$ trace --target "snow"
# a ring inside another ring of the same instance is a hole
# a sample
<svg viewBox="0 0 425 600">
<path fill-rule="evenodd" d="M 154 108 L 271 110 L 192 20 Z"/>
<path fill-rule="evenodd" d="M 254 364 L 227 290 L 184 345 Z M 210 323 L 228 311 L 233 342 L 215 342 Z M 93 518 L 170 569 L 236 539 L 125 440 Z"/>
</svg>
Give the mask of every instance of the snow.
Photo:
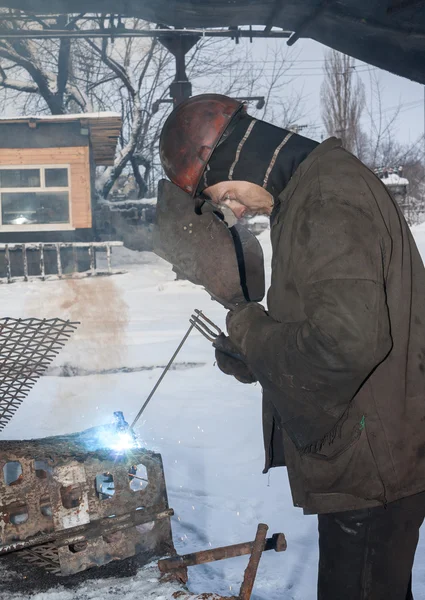
<svg viewBox="0 0 425 600">
<path fill-rule="evenodd" d="M 252 600 L 314 600 L 316 596 L 317 558 L 317 519 L 293 507 L 285 469 L 275 469 L 268 475 L 262 474 L 264 460 L 261 424 L 261 388 L 256 385 L 243 385 L 222 374 L 215 365 L 212 346 L 197 332 L 192 332 L 176 360 L 177 368 L 167 374 L 136 428 L 144 445 L 163 455 L 170 505 L 176 511 L 171 523 L 177 552 L 185 553 L 254 539 L 257 523 L 264 522 L 270 526 L 270 534 L 283 531 L 289 541 L 286 553 L 266 552 L 261 561 Z M 150 253 L 136 253 L 124 248 L 113 249 L 114 265 L 126 269 L 127 274 L 77 280 L 18 283 L 2 286 L 2 304 L 10 317 L 59 317 L 82 321 L 79 329 L 58 357 L 49 375 L 41 378 L 8 426 L 0 435 L 2 439 L 39 437 L 77 431 L 109 422 L 114 411 L 123 410 L 127 421 L 131 422 L 161 373 L 160 367 L 166 364 L 189 326 L 189 318 L 194 308 L 200 308 L 223 329 L 226 312 L 200 288 L 184 281 L 175 281 L 170 266 Z M 137 577 L 89 581 L 74 590 L 58 588 L 31 596 L 33 600 L 93 600 L 103 598 L 134 600 L 171 600 L 178 584 L 158 584 L 155 564 L 139 570 Z M 189 587 L 194 593 L 211 592 L 226 595 L 237 594 L 248 558 L 242 557 L 189 569 Z M 414 574 L 414 591 L 420 599 L 425 597 L 425 569 L 417 559 Z M 259 238 L 264 248 L 268 277 L 271 254 L 269 231 L 264 231 Z M 415 228 L 414 234 L 425 256 L 425 226 Z M 81 376 L 60 377 L 60 367 L 66 364 Z M 25 600 L 23 594 L 9 593 L 6 600 Z M 421 538 L 417 557 L 425 557 L 425 543 Z M 128 367 L 129 372 L 119 372 L 121 367 Z"/>
<path fill-rule="evenodd" d="M 107 111 L 98 111 L 100 112 L 86 113 L 82 113 L 58 115 L 29 115 L 13 117 L 0 118 L 0 122 L 17 121 L 26 121 L 30 119 L 38 121 L 57 121 L 61 120 L 66 121 L 71 121 L 83 119 L 87 119 L 122 118 L 121 114 L 117 112 Z"/>
<path fill-rule="evenodd" d="M 133 200 L 131 199 L 119 201 L 115 201 L 101 200 L 98 204 L 105 205 L 112 207 L 126 207 L 129 205 L 136 205 L 145 206 L 147 205 L 156 206 L 157 202 L 157 198 L 146 198 L 142 199 L 137 199 Z"/>
<path fill-rule="evenodd" d="M 250 217 L 249 219 L 249 223 L 252 224 L 263 224 L 267 226 L 271 225 L 270 224 L 270 217 L 262 215 L 256 215 L 258 216 Z"/>
<path fill-rule="evenodd" d="M 401 177 L 398 175 L 394 173 L 389 173 L 387 178 L 382 178 L 382 182 L 386 185 L 409 185 L 409 181 L 405 178 Z"/>
</svg>

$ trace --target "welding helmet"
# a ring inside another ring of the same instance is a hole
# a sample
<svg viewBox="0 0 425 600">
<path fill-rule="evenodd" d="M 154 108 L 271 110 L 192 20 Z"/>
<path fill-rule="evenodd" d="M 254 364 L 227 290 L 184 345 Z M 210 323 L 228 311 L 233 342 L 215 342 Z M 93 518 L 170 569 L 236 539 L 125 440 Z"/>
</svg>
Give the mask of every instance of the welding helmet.
<svg viewBox="0 0 425 600">
<path fill-rule="evenodd" d="M 160 157 L 163 168 L 169 179 L 193 198 L 196 194 L 201 179 L 210 158 L 214 150 L 223 138 L 233 118 L 242 111 L 247 109 L 243 103 L 224 95 L 214 94 L 202 94 L 191 98 L 178 105 L 168 117 L 162 129 L 160 140 Z"/>
</svg>

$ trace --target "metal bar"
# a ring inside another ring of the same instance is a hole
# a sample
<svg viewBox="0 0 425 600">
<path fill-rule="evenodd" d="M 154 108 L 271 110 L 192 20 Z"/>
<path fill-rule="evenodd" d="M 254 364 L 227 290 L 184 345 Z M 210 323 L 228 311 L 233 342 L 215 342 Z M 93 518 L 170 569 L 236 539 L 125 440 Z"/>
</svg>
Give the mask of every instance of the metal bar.
<svg viewBox="0 0 425 600">
<path fill-rule="evenodd" d="M 23 267 L 24 275 L 24 281 L 28 281 L 28 259 L 26 251 L 26 244 L 22 244 Z"/>
<path fill-rule="evenodd" d="M 158 567 L 161 572 L 167 572 L 177 570 L 183 567 L 188 567 L 245 555 L 252 554 L 256 541 L 242 543 L 193 553 L 181 556 L 174 556 L 167 559 L 163 559 L 158 562 Z M 271 537 L 264 540 L 262 551 L 274 550 L 278 552 L 286 550 L 286 540 L 283 533 L 275 534 Z"/>
<path fill-rule="evenodd" d="M 91 276 L 90 272 L 74 273 L 66 274 L 62 276 L 62 280 L 67 279 L 82 279 Z M 124 270 L 115 270 L 113 269 L 109 274 L 108 271 L 96 271 L 96 276 L 104 276 L 125 274 L 128 272 Z M 19 281 L 24 282 L 24 276 L 15 277 L 13 278 L 13 282 L 17 282 Z M 0 277 L 0 286 L 7 283 L 6 277 Z M 31 279 L 41 279 L 40 275 L 31 276 Z M 52 275 L 50 276 L 46 276 L 46 279 L 49 279 L 57 277 L 57 275 Z"/>
<path fill-rule="evenodd" d="M 90 258 L 90 266 L 91 274 L 94 275 L 95 275 L 95 250 L 93 244 L 91 244 L 88 249 L 88 251 Z"/>
<path fill-rule="evenodd" d="M 129 474 L 129 478 L 131 479 L 135 479 L 143 481 L 148 483 L 149 481 L 148 479 L 137 476 L 138 475 Z"/>
<path fill-rule="evenodd" d="M 288 40 L 286 45 L 290 46 L 294 45 L 300 38 L 300 37 L 304 35 L 308 28 L 328 7 L 334 0 L 322 0 L 322 1 L 315 10 L 302 21 Z"/>
<path fill-rule="evenodd" d="M 107 244 L 106 245 L 106 251 L 107 265 L 108 273 L 111 273 L 111 248 L 109 243 Z"/>
<path fill-rule="evenodd" d="M 41 279 L 44 280 L 45 280 L 45 269 L 44 252 L 44 248 L 42 243 L 39 244 L 40 256 L 40 265 Z"/>
<path fill-rule="evenodd" d="M 9 247 L 7 243 L 5 246 L 5 262 L 6 270 L 7 282 L 11 284 L 11 273 L 10 256 Z"/>
<path fill-rule="evenodd" d="M 62 272 L 61 253 L 61 247 L 59 243 L 56 243 L 55 245 L 56 249 L 57 267 L 58 272 L 58 276 L 61 280 L 62 276 Z"/>
<path fill-rule="evenodd" d="M 76 273 L 78 273 L 78 260 L 75 246 L 73 244 L 72 249 L 72 254 L 74 267 L 73 270 Z"/>
<path fill-rule="evenodd" d="M 266 524 L 258 524 L 257 532 L 249 562 L 244 574 L 244 578 L 240 589 L 239 600 L 250 600 L 259 564 L 264 548 L 268 527 Z"/>
<path fill-rule="evenodd" d="M 154 513 L 141 510 L 114 517 L 108 517 L 82 525 L 46 534 L 40 534 L 28 539 L 10 544 L 6 546 L 0 546 L 0 555 L 11 553 L 16 551 L 51 542 L 55 542 L 57 546 L 69 545 L 102 535 L 111 534 L 121 530 L 170 517 L 174 514 L 173 509 L 167 509 L 158 513 Z"/>
<path fill-rule="evenodd" d="M 91 246 L 98 248 L 105 247 L 107 243 L 112 247 L 121 247 L 125 244 L 120 241 L 112 241 L 108 242 L 60 242 L 59 244 L 60 248 L 70 248 L 74 247 L 79 248 L 88 248 Z M 43 243 L 26 243 L 26 248 L 32 250 L 39 249 L 40 245 L 42 245 L 48 249 L 56 247 L 57 243 L 53 242 L 45 242 Z M 2 243 L 0 245 L 0 249 L 5 249 L 6 245 L 11 249 L 21 248 L 22 244 L 20 243 L 12 243 L 8 244 Z"/>
<path fill-rule="evenodd" d="M 147 398 L 142 407 L 131 424 L 130 428 L 133 429 L 135 425 L 143 413 L 160 384 L 174 361 L 183 346 L 190 334 L 195 325 L 191 324 L 170 360 L 164 369 L 161 375 Z"/>
<path fill-rule="evenodd" d="M 102 29 L 73 31 L 69 30 L 25 30 L 21 29 L 9 30 L 0 29 L 0 39 L 26 38 L 37 39 L 62 38 L 110 38 L 111 34 L 115 38 L 132 38 L 140 37 L 163 38 L 161 37 L 169 38 L 173 36 L 189 36 L 198 35 L 204 37 L 220 37 L 233 38 L 236 36 L 246 38 L 289 38 L 292 32 L 284 31 L 244 30 L 239 28 L 237 32 L 226 29 L 166 29 L 144 30 L 137 31 L 129 30 Z"/>
</svg>

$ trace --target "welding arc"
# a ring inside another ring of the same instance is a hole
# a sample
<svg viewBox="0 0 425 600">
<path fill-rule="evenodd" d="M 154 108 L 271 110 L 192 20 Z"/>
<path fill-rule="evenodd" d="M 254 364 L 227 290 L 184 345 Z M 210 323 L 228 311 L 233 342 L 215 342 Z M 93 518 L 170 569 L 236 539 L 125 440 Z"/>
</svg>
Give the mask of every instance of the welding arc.
<svg viewBox="0 0 425 600">
<path fill-rule="evenodd" d="M 133 429 L 135 425 L 143 413 L 156 391 L 175 359 L 189 336 L 192 331 L 194 327 L 194 323 L 191 322 L 190 326 L 170 360 L 164 369 L 161 375 L 140 410 L 132 423 L 130 428 Z"/>
</svg>

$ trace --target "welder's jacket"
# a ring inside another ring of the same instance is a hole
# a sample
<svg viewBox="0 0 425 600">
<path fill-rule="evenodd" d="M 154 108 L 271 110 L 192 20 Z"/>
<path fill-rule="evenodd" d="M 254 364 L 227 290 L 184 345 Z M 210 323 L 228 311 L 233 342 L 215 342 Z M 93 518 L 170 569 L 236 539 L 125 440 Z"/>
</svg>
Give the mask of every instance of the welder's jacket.
<svg viewBox="0 0 425 600">
<path fill-rule="evenodd" d="M 380 180 L 358 160 L 342 148 L 338 140 L 331 138 L 317 147 L 300 165 L 280 197 L 271 228 L 273 254 L 271 286 L 268 295 L 268 314 L 255 305 L 240 312 L 239 344 L 263 386 L 263 420 L 267 468 L 287 464 L 294 505 L 303 507 L 306 513 L 321 513 L 356 509 L 384 504 L 425 490 L 425 270 L 411 233 L 395 201 Z"/>
</svg>

